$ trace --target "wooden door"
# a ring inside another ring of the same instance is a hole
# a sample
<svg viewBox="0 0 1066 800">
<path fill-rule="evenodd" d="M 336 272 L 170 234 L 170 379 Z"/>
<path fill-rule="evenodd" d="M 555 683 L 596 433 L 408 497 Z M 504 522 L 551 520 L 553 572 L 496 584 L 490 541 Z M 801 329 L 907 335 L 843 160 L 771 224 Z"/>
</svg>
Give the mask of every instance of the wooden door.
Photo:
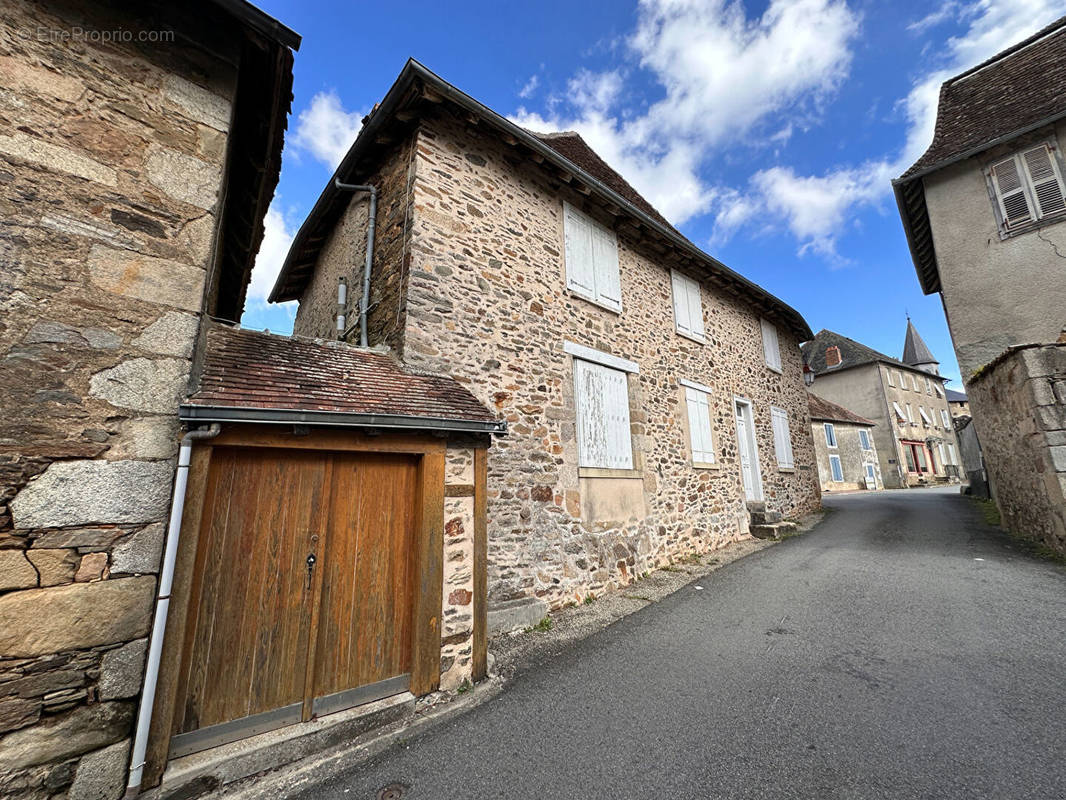
<svg viewBox="0 0 1066 800">
<path fill-rule="evenodd" d="M 314 671 L 313 712 L 316 716 L 407 690 L 410 684 L 416 553 L 415 541 L 417 461 L 409 456 L 382 454 L 335 455 L 334 459 L 329 524 L 323 571 L 323 593 L 319 615 Z"/>
<path fill-rule="evenodd" d="M 323 526 L 323 509 L 328 496 L 328 461 L 319 454 L 287 450 L 249 450 L 238 448 L 216 448 L 211 461 L 201 538 L 191 596 L 193 600 L 183 660 L 173 755 L 191 752 L 300 720 L 305 695 L 311 615 L 314 599 L 306 560 L 321 544 L 316 540 Z"/>
</svg>

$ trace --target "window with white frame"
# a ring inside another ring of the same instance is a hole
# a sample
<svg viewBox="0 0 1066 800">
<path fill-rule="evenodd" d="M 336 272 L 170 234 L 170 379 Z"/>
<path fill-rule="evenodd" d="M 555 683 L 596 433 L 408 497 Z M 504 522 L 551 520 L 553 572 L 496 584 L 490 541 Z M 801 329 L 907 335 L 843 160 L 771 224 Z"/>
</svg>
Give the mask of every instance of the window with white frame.
<svg viewBox="0 0 1066 800">
<path fill-rule="evenodd" d="M 892 403 L 893 409 L 899 422 L 902 423 L 908 421 L 901 407 L 898 402 L 893 401 Z"/>
<path fill-rule="evenodd" d="M 941 442 L 938 446 L 938 452 L 941 464 L 942 467 L 948 465 L 948 462 L 946 458 L 945 445 Z"/>
<path fill-rule="evenodd" d="M 710 392 L 709 387 L 705 387 L 685 381 L 681 383 L 684 388 L 687 410 L 689 438 L 693 463 L 702 464 L 713 464 L 715 460 L 711 426 Z"/>
<path fill-rule="evenodd" d="M 907 403 L 906 406 L 907 417 L 907 421 L 911 424 L 915 424 L 915 420 L 911 403 Z"/>
<path fill-rule="evenodd" d="M 841 460 L 838 455 L 830 455 L 829 460 L 833 481 L 838 482 L 843 482 L 843 474 Z"/>
<path fill-rule="evenodd" d="M 1005 234 L 1029 224 L 1066 211 L 1066 189 L 1055 154 L 1056 148 L 1052 142 L 1045 142 L 1035 147 L 1023 150 L 993 164 L 986 171 L 996 200 L 1001 232 Z"/>
<path fill-rule="evenodd" d="M 897 370 L 897 376 L 899 380 L 899 384 L 900 388 L 905 390 L 907 388 L 904 374 L 900 371 Z"/>
<path fill-rule="evenodd" d="M 957 465 L 956 455 L 956 451 L 954 445 L 948 442 L 947 446 L 949 459 L 947 463 L 951 465 Z"/>
<path fill-rule="evenodd" d="M 894 382 L 892 370 L 885 369 L 885 371 L 887 382 L 890 387 L 895 387 L 895 382 Z"/>
<path fill-rule="evenodd" d="M 943 389 L 939 383 L 940 382 L 934 382 L 934 387 L 937 397 L 942 398 L 944 397 L 944 393 Z"/>
<path fill-rule="evenodd" d="M 933 393 L 932 388 L 932 383 L 929 378 L 925 378 L 926 392 L 929 396 Z"/>
<path fill-rule="evenodd" d="M 766 319 L 761 319 L 761 324 L 765 363 L 771 369 L 778 372 L 782 372 L 782 365 L 779 346 L 778 333 L 776 327 Z"/>
<path fill-rule="evenodd" d="M 790 469 L 794 468 L 794 463 L 787 412 L 781 408 L 771 406 L 771 416 L 776 456 L 779 468 Z"/>
<path fill-rule="evenodd" d="M 871 450 L 871 442 L 868 431 L 864 429 L 860 429 L 858 432 L 861 449 L 867 451 Z"/>
<path fill-rule="evenodd" d="M 925 425 L 929 426 L 933 425 L 931 417 L 927 413 L 923 406 L 919 405 L 918 407 L 919 413 Z"/>
<path fill-rule="evenodd" d="M 699 341 L 704 341 L 704 328 L 703 321 L 701 287 L 698 282 L 674 270 L 671 270 L 672 293 L 676 332 Z"/>
<path fill-rule="evenodd" d="M 824 430 L 827 446 L 831 448 L 837 448 L 837 440 L 835 430 L 835 426 L 831 423 L 823 423 Z"/>
<path fill-rule="evenodd" d="M 564 203 L 564 216 L 565 261 L 567 288 L 580 296 L 614 311 L 621 311 L 621 296 L 617 239 L 614 232 L 605 227 L 571 205 Z"/>
<path fill-rule="evenodd" d="M 941 409 L 940 411 L 944 429 L 947 429 L 951 427 L 950 414 L 946 409 Z"/>
<path fill-rule="evenodd" d="M 568 343 L 563 348 L 575 356 L 573 360 L 579 467 L 633 469 L 627 372 L 638 372 L 637 365 L 581 346 Z"/>
<path fill-rule="evenodd" d="M 917 378 L 913 373 L 910 376 L 912 387 L 915 392 L 919 392 L 920 391 Z"/>
</svg>

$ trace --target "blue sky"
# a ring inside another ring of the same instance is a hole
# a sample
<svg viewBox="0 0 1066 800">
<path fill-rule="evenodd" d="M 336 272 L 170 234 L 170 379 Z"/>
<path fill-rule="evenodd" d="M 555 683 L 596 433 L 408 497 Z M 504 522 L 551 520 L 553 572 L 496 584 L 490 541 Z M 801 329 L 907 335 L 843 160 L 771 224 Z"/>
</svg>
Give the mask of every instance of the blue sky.
<svg viewBox="0 0 1066 800">
<path fill-rule="evenodd" d="M 921 295 L 888 183 L 918 157 L 931 140 L 939 84 L 1066 13 L 1066 0 L 946 0 L 942 3 L 823 0 L 775 0 L 771 3 L 680 0 L 603 1 L 343 3 L 260 0 L 259 6 L 304 36 L 295 61 L 294 102 L 279 185 L 255 270 L 243 325 L 288 333 L 294 310 L 264 303 L 289 242 L 358 130 L 362 116 L 383 96 L 410 55 L 495 111 L 535 130 L 576 129 L 692 241 L 801 311 L 813 329 L 829 328 L 899 357 L 907 311 L 957 389 L 959 375 L 939 297 Z"/>
</svg>

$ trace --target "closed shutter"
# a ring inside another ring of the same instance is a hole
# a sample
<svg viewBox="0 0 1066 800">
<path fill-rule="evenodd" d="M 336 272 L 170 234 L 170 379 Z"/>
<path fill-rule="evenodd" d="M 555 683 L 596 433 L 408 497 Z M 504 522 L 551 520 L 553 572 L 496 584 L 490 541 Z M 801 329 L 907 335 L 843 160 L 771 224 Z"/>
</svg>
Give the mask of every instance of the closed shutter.
<svg viewBox="0 0 1066 800">
<path fill-rule="evenodd" d="M 1023 156 L 1038 210 L 1041 217 L 1066 209 L 1061 182 L 1053 155 L 1046 145 L 1024 152 Z"/>
<path fill-rule="evenodd" d="M 890 387 L 894 387 L 895 383 L 893 379 L 891 370 L 887 370 L 885 371 L 887 382 Z"/>
<path fill-rule="evenodd" d="M 823 424 L 827 446 L 831 448 L 837 448 L 837 442 L 834 425 L 830 423 L 825 423 Z"/>
<path fill-rule="evenodd" d="M 835 482 L 843 482 L 843 475 L 840 457 L 835 455 L 830 457 L 830 462 L 832 477 Z"/>
<path fill-rule="evenodd" d="M 947 446 L 948 450 L 949 458 L 950 459 L 948 463 L 952 465 L 957 465 L 955 446 L 949 443 Z"/>
<path fill-rule="evenodd" d="M 1017 161 L 1012 157 L 993 165 L 991 171 L 1005 226 L 1009 228 L 1031 220 L 1031 215 L 1023 181 Z"/>
<path fill-rule="evenodd" d="M 948 411 L 944 409 L 941 409 L 941 416 L 944 428 L 947 429 L 951 427 L 950 416 Z"/>
<path fill-rule="evenodd" d="M 913 413 L 913 409 L 910 403 L 906 404 L 907 417 L 907 421 L 913 425 L 915 421 Z"/>
<path fill-rule="evenodd" d="M 632 461 L 627 378 L 624 372 L 575 358 L 574 362 L 579 465 L 585 467 L 632 469 Z"/>
<path fill-rule="evenodd" d="M 685 283 L 686 277 L 676 272 L 672 272 L 672 293 L 676 328 L 678 332 L 688 335 L 692 335 L 692 326 L 690 310 Z"/>
<path fill-rule="evenodd" d="M 595 272 L 596 299 L 615 311 L 621 311 L 621 294 L 617 241 L 615 233 L 592 221 L 593 260 Z"/>
<path fill-rule="evenodd" d="M 595 298 L 595 274 L 593 256 L 592 221 L 568 204 L 564 208 L 564 226 L 567 287 L 590 298 Z"/>
<path fill-rule="evenodd" d="M 949 463 L 945 456 L 945 448 L 944 444 L 939 444 L 938 449 L 941 466 L 945 466 Z"/>
<path fill-rule="evenodd" d="M 862 450 L 867 451 L 871 449 L 869 435 L 868 431 L 860 429 L 859 434 L 860 443 Z"/>
<path fill-rule="evenodd" d="M 715 458 L 711 432 L 709 396 L 704 392 L 688 387 L 686 391 L 686 403 L 688 415 L 690 442 L 693 461 L 699 463 L 715 463 Z"/>
<path fill-rule="evenodd" d="M 786 468 L 793 468 L 794 464 L 789 425 L 787 412 L 783 409 L 771 406 L 771 417 L 773 429 L 776 456 L 779 467 Z"/>
<path fill-rule="evenodd" d="M 777 330 L 775 326 L 765 319 L 761 319 L 761 324 L 765 361 L 767 366 L 777 371 L 781 371 L 781 362 Z"/>
</svg>

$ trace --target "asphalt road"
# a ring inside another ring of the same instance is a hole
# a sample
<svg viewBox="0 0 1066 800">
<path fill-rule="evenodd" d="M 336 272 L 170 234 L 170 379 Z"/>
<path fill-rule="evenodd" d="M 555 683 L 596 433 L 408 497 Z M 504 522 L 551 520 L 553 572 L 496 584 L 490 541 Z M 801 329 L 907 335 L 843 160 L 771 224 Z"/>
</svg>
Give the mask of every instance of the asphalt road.
<svg viewBox="0 0 1066 800">
<path fill-rule="evenodd" d="M 1001 533 L 987 528 L 973 504 L 954 490 L 916 490 L 839 496 L 825 500 L 830 513 L 813 531 L 747 557 L 654 605 L 647 607 L 516 678 L 501 696 L 305 793 L 303 798 L 371 799 L 387 784 L 406 784 L 403 798 L 538 798 L 665 798 L 963 798 L 1066 798 L 1066 569 L 1024 554 Z"/>
</svg>

